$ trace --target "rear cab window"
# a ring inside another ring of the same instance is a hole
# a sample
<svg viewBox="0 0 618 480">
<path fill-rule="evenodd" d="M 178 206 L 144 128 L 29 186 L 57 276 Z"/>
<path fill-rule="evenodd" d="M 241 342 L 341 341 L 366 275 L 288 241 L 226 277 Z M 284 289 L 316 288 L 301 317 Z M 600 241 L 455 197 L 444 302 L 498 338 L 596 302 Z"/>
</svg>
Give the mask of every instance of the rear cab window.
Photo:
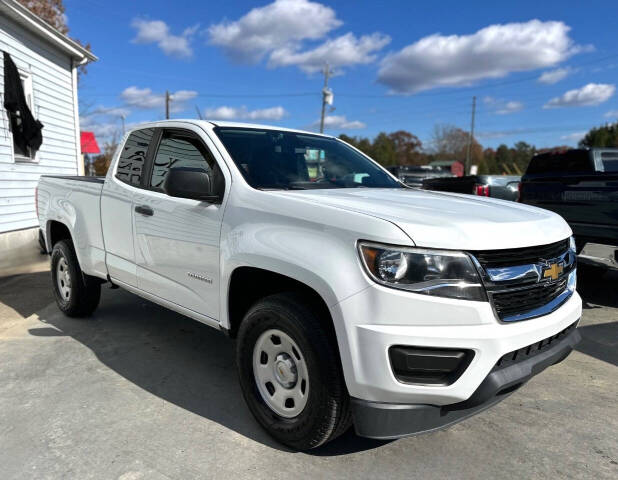
<svg viewBox="0 0 618 480">
<path fill-rule="evenodd" d="M 116 171 L 116 178 L 125 183 L 138 187 L 140 186 L 149 146 L 155 131 L 154 127 L 135 131 L 131 133 L 125 143 L 119 159 Z"/>
<path fill-rule="evenodd" d="M 560 153 L 544 153 L 533 157 L 526 171 L 526 175 L 548 175 L 555 174 L 559 175 L 570 174 L 579 174 L 594 173 L 594 168 L 591 156 L 588 150 L 575 149 Z"/>
<path fill-rule="evenodd" d="M 618 173 L 618 149 L 614 151 L 601 151 L 600 156 L 602 171 L 608 173 Z"/>
</svg>

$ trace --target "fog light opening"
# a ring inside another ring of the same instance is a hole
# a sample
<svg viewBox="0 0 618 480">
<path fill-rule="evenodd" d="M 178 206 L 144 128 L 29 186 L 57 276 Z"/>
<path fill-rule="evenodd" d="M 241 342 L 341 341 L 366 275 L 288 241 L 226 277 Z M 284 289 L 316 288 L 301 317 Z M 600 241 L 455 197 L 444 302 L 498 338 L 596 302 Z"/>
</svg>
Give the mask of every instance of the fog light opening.
<svg viewBox="0 0 618 480">
<path fill-rule="evenodd" d="M 450 385 L 459 378 L 470 364 L 474 356 L 474 351 L 465 349 L 452 349 L 406 346 L 394 346 L 389 349 L 389 356 L 393 373 L 398 381 L 408 384 L 445 386 Z"/>
</svg>

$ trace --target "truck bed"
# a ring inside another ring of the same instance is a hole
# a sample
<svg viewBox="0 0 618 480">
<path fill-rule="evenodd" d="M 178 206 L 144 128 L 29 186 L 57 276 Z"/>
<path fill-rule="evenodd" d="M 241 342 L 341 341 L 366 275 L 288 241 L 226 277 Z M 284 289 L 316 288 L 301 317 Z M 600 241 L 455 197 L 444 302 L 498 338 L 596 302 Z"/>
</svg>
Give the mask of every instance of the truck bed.
<svg viewBox="0 0 618 480">
<path fill-rule="evenodd" d="M 70 229 L 76 253 L 83 271 L 88 274 L 106 277 L 104 246 L 101 226 L 100 207 L 100 201 L 105 177 L 67 176 L 46 175 L 39 180 L 37 198 L 39 225 L 47 238 L 51 230 L 51 226 L 54 222 L 65 225 Z M 47 248 L 52 248 L 48 243 Z"/>
</svg>

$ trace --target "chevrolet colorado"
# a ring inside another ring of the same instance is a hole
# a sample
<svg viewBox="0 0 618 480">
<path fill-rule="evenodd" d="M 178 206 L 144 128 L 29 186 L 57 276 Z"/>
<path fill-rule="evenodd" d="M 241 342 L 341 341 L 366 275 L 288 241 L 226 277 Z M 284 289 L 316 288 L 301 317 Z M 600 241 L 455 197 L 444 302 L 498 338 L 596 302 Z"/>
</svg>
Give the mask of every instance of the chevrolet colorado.
<svg viewBox="0 0 618 480">
<path fill-rule="evenodd" d="M 71 317 L 91 315 L 99 301 L 101 284 L 108 282 L 236 337 L 237 370 L 244 397 L 256 420 L 277 440 L 296 449 L 315 448 L 343 433 L 352 423 L 359 435 L 375 438 L 394 438 L 447 427 L 498 402 L 545 368 L 564 359 L 580 338 L 576 326 L 581 314 L 581 300 L 576 291 L 576 258 L 569 225 L 557 214 L 534 207 L 495 199 L 408 188 L 367 156 L 337 138 L 286 129 L 219 122 L 173 120 L 139 125 L 126 135 L 105 178 L 42 176 L 37 191 L 38 216 L 51 259 L 51 277 L 58 308 Z"/>
</svg>

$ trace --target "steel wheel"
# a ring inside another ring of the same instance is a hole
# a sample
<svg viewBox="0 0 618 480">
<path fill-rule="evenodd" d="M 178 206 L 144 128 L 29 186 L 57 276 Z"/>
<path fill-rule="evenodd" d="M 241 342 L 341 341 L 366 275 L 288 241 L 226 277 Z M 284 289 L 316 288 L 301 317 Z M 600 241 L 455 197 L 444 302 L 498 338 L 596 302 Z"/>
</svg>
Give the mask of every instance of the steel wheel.
<svg viewBox="0 0 618 480">
<path fill-rule="evenodd" d="M 261 334 L 255 344 L 253 354 L 253 369 L 256 384 L 263 400 L 272 411 L 284 418 L 292 418 L 298 416 L 306 406 L 309 394 L 309 380 L 306 362 L 299 347 L 290 336 L 278 329 L 270 329 Z"/>
<path fill-rule="evenodd" d="M 57 286 L 63 300 L 67 302 L 70 300 L 71 292 L 71 279 L 68 265 L 65 257 L 63 255 L 58 261 L 56 269 L 56 276 Z"/>
</svg>

